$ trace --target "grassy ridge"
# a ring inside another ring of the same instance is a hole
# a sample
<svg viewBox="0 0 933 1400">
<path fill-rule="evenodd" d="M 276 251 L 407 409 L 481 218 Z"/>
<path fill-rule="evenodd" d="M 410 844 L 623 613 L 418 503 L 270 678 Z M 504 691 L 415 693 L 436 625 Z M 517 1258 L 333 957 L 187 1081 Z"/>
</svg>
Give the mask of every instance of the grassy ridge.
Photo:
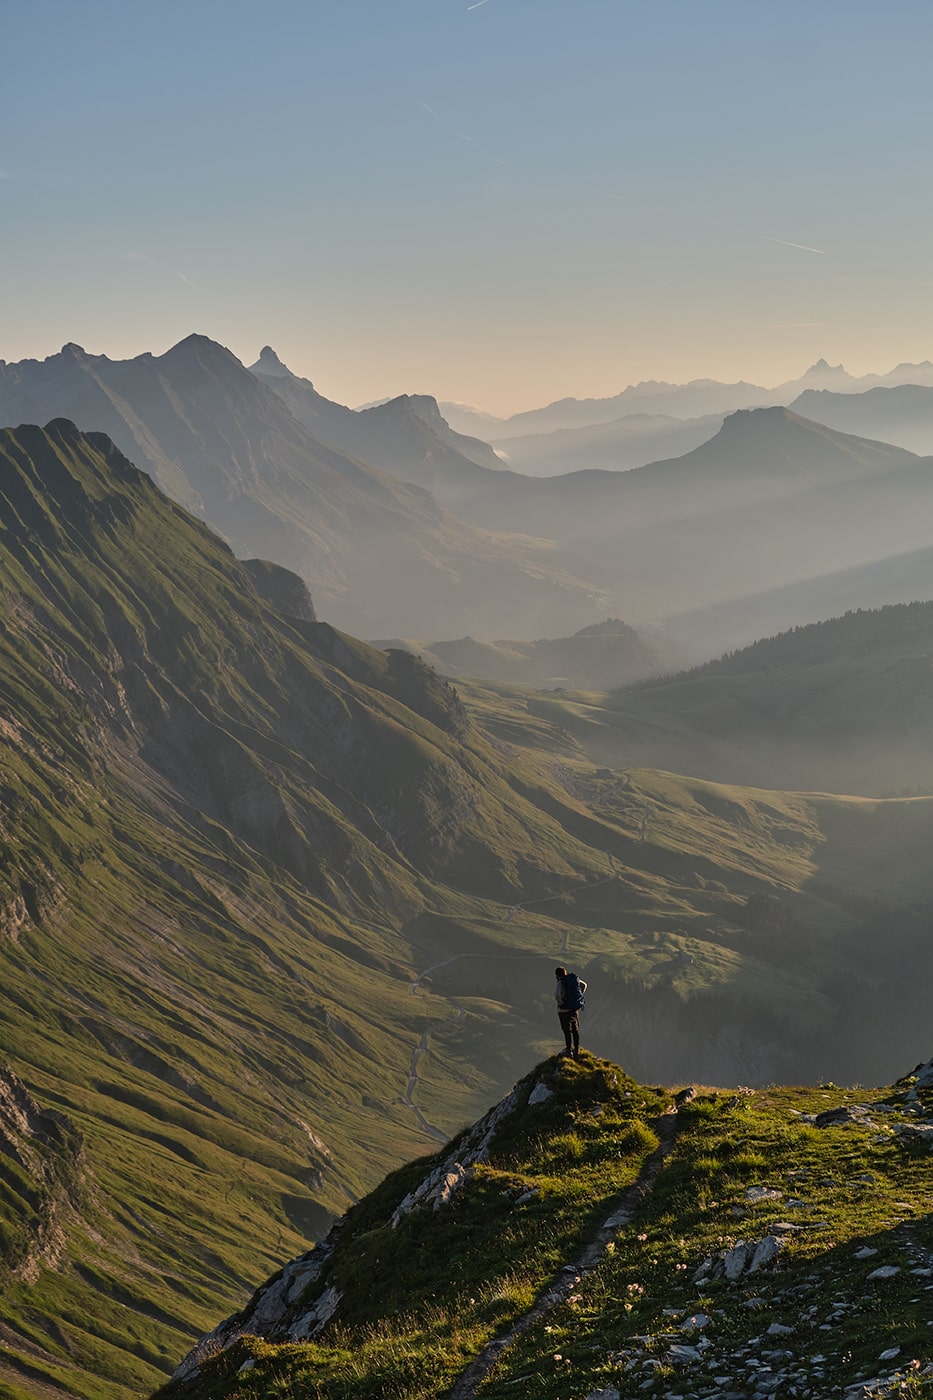
<svg viewBox="0 0 933 1400">
<path fill-rule="evenodd" d="M 909 1379 L 930 1362 L 929 1290 L 933 1285 L 933 1239 L 927 1207 L 929 1152 L 899 1134 L 933 1115 L 933 1097 L 909 1091 L 909 1082 L 884 1090 L 798 1089 L 704 1091 L 679 1110 L 673 1150 L 631 1217 L 616 1226 L 597 1260 L 582 1267 L 527 1331 L 493 1356 L 479 1395 L 550 1400 L 593 1393 L 697 1395 L 709 1388 L 751 1395 L 767 1377 L 802 1396 L 827 1397 L 858 1381 L 903 1374 L 903 1395 L 928 1396 L 933 1379 Z M 652 1149 L 663 1096 L 628 1079 L 613 1065 L 585 1055 L 579 1063 L 545 1062 L 534 1077 L 555 1091 L 548 1102 L 518 1109 L 494 1139 L 489 1161 L 438 1212 L 416 1211 L 393 1230 L 388 1220 L 398 1203 L 432 1164 L 429 1159 L 395 1174 L 349 1214 L 324 1276 L 292 1310 L 298 1318 L 328 1286 L 342 1290 L 335 1315 L 310 1343 L 282 1345 L 250 1331 L 167 1394 L 186 1394 L 194 1400 L 255 1400 L 298 1393 L 327 1400 L 425 1400 L 445 1393 L 490 1338 L 503 1337 L 595 1233 Z M 729 1276 L 714 1266 L 741 1240 L 759 1242 L 769 1235 L 781 1241 L 769 1266 Z M 829 1110 L 851 1121 L 817 1127 L 817 1116 Z"/>
<path fill-rule="evenodd" d="M 562 725 L 587 748 L 594 761 L 629 766 L 660 767 L 715 780 L 782 788 L 803 788 L 872 795 L 927 794 L 933 787 L 933 754 L 930 742 L 933 691 L 930 652 L 933 641 L 933 603 L 918 602 L 845 613 L 843 617 L 795 628 L 688 671 L 606 694 L 538 696 L 528 705 L 534 714 Z"/>
</svg>

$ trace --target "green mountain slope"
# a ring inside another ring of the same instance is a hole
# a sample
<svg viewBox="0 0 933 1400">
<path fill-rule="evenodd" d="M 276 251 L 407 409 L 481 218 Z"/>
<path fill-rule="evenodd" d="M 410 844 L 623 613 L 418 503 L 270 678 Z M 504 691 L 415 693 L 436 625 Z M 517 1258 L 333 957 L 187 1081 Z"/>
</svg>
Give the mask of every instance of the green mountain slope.
<svg viewBox="0 0 933 1400">
<path fill-rule="evenodd" d="M 385 655 L 308 620 L 307 601 L 287 617 L 261 595 L 277 571 L 241 566 L 218 539 L 166 499 L 104 439 L 59 422 L 0 436 L 0 694 L 3 703 L 0 1052 L 44 1109 L 62 1110 L 85 1143 L 82 1215 L 69 1234 L 66 1269 L 31 1282 L 15 1275 L 3 1293 L 5 1354 L 16 1373 L 84 1394 L 123 1394 L 153 1385 L 184 1331 L 255 1276 L 257 1233 L 288 1241 L 312 1235 L 380 1170 L 429 1140 L 433 1127 L 413 1103 L 412 1056 L 425 1033 L 450 1019 L 446 1006 L 412 996 L 410 986 L 451 927 L 484 911 L 483 899 L 514 900 L 527 882 L 557 890 L 605 869 L 605 859 L 518 793 L 445 684 L 408 655 Z M 503 1053 L 533 1033 L 495 1009 L 478 1055 L 456 1035 L 433 1057 L 424 1110 L 447 1128 L 487 1082 L 501 1082 Z M 124 1307 L 154 1318 L 143 1342 Z"/>
<path fill-rule="evenodd" d="M 597 761 L 662 767 L 742 783 L 884 795 L 928 793 L 933 786 L 933 680 L 930 657 L 933 646 L 933 603 L 920 602 L 851 613 L 769 638 L 693 670 L 647 682 L 607 697 L 538 698 L 534 711 L 567 725 Z"/>
<path fill-rule="evenodd" d="M 927 1022 L 930 803 L 852 802 L 730 789 L 655 773 L 599 773 L 562 726 L 529 714 L 524 696 L 492 688 L 461 698 L 416 657 L 378 651 L 317 621 L 301 583 L 271 564 L 243 564 L 205 527 L 170 502 L 103 437 L 61 422 L 0 433 L 0 1095 L 12 1104 L 0 1181 L 0 1235 L 9 1248 L 0 1282 L 0 1385 L 16 1396 L 61 1393 L 120 1400 L 155 1387 L 200 1331 L 238 1304 L 281 1259 L 301 1251 L 390 1168 L 450 1135 L 555 1043 L 551 968 L 566 957 L 592 980 L 585 1043 L 670 1080 L 701 1069 L 707 1082 L 766 1081 L 817 1061 L 837 1078 L 904 1057 Z"/>
<path fill-rule="evenodd" d="M 834 1088 L 668 1094 L 640 1086 L 617 1067 L 584 1054 L 580 1061 L 546 1061 L 480 1122 L 437 1154 L 393 1175 L 348 1214 L 319 1249 L 288 1264 L 246 1307 L 198 1344 L 165 1394 L 212 1400 L 299 1394 L 330 1400 L 426 1400 L 519 1395 L 544 1400 L 573 1396 L 620 1400 L 642 1395 L 824 1396 L 933 1393 L 933 1340 L 928 1329 L 933 1247 L 927 1192 L 933 1125 L 933 1064 L 889 1089 L 845 1091 Z"/>
</svg>

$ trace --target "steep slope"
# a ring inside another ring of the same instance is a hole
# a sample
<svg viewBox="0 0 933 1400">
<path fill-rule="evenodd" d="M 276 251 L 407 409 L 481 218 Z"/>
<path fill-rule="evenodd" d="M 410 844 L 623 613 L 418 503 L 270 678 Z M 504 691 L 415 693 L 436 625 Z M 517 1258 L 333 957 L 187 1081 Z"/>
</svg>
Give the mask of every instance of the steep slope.
<svg viewBox="0 0 933 1400">
<path fill-rule="evenodd" d="M 684 1091 L 675 1098 L 639 1085 L 617 1067 L 584 1054 L 582 1061 L 545 1061 L 477 1124 L 429 1160 L 396 1174 L 346 1216 L 320 1248 L 285 1265 L 238 1315 L 217 1327 L 179 1367 L 175 1384 L 162 1393 L 201 1400 L 289 1393 L 368 1400 L 390 1394 L 401 1400 L 469 1400 L 476 1395 L 627 1400 L 640 1395 L 798 1396 L 928 1394 L 933 1381 L 933 1348 L 928 1319 L 933 1237 L 925 1196 L 933 1129 L 933 1062 L 882 1090 L 770 1089 L 759 1094 Z"/>
<path fill-rule="evenodd" d="M 510 630 L 534 635 L 559 619 L 570 628 L 595 619 L 596 609 L 588 589 L 568 576 L 554 550 L 524 538 L 503 538 L 465 525 L 440 508 L 430 493 L 324 445 L 296 420 L 273 391 L 248 372 L 229 351 L 202 336 L 191 336 L 161 356 L 144 355 L 123 362 L 90 355 L 74 344 L 44 361 L 0 366 L 0 424 L 68 417 L 85 430 L 102 430 L 176 500 L 195 510 L 228 539 L 238 554 L 268 557 L 302 575 L 313 590 L 320 613 L 338 625 L 373 635 L 415 630 L 428 634 L 493 631 L 508 617 Z"/>
<path fill-rule="evenodd" d="M 539 699 L 534 708 L 561 721 L 584 741 L 595 759 L 663 767 L 734 782 L 875 794 L 933 791 L 933 602 L 889 606 L 875 611 L 854 611 L 832 620 L 794 629 L 682 674 L 644 683 L 608 697 L 561 702 Z"/>
<path fill-rule="evenodd" d="M 566 831 L 557 789 L 537 808 L 469 725 L 453 691 L 413 657 L 376 652 L 314 621 L 307 596 L 272 567 L 240 565 L 218 538 L 169 501 L 105 439 L 60 422 L 0 433 L 0 667 L 3 708 L 0 780 L 4 860 L 0 880 L 0 1052 L 44 1109 L 63 1110 L 84 1139 L 82 1203 L 59 1268 L 1 1282 L 3 1365 L 21 1378 L 16 1394 L 45 1386 L 110 1398 L 151 1388 L 194 1320 L 255 1279 L 257 1236 L 295 1243 L 314 1235 L 383 1168 L 430 1140 L 438 1120 L 450 1128 L 483 1084 L 500 1080 L 502 1058 L 537 1036 L 536 1024 L 493 1007 L 476 1055 L 442 1003 L 411 996 L 411 986 L 453 933 L 471 939 L 470 923 L 531 887 L 555 891 L 603 874 L 606 857 Z M 435 1024 L 442 1032 L 432 1056 L 425 1112 L 418 1105 L 417 1047 Z M 3 1237 L 14 1243 L 22 1193 L 0 1195 Z M 15 1251 L 42 1254 L 41 1211 L 33 1240 Z"/>
</svg>

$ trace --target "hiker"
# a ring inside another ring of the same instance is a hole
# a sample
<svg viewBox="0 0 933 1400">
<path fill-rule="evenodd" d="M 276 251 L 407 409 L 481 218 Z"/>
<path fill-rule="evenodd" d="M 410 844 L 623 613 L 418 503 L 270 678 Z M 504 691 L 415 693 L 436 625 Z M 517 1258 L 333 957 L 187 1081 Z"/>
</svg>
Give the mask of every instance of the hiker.
<svg viewBox="0 0 933 1400">
<path fill-rule="evenodd" d="M 587 983 L 561 965 L 555 969 L 556 982 L 555 993 L 560 1023 L 564 1034 L 566 1046 L 565 1055 L 574 1058 L 579 1058 L 580 1045 L 579 1026 L 579 1012 L 583 1005 Z"/>
</svg>

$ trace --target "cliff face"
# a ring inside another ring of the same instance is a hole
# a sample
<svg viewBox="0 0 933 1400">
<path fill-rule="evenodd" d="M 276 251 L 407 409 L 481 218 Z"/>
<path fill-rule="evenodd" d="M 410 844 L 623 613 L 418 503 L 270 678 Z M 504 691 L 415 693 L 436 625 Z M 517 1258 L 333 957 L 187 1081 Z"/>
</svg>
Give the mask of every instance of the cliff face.
<svg viewBox="0 0 933 1400">
<path fill-rule="evenodd" d="M 0 1181 L 7 1204 L 17 1207 L 5 1223 L 3 1257 L 0 1266 L 0 1293 L 11 1279 L 34 1284 L 43 1267 L 55 1267 L 66 1252 L 67 1232 L 79 1208 L 83 1185 L 84 1156 L 82 1139 L 66 1115 L 40 1106 L 8 1066 L 0 1064 Z"/>
</svg>

